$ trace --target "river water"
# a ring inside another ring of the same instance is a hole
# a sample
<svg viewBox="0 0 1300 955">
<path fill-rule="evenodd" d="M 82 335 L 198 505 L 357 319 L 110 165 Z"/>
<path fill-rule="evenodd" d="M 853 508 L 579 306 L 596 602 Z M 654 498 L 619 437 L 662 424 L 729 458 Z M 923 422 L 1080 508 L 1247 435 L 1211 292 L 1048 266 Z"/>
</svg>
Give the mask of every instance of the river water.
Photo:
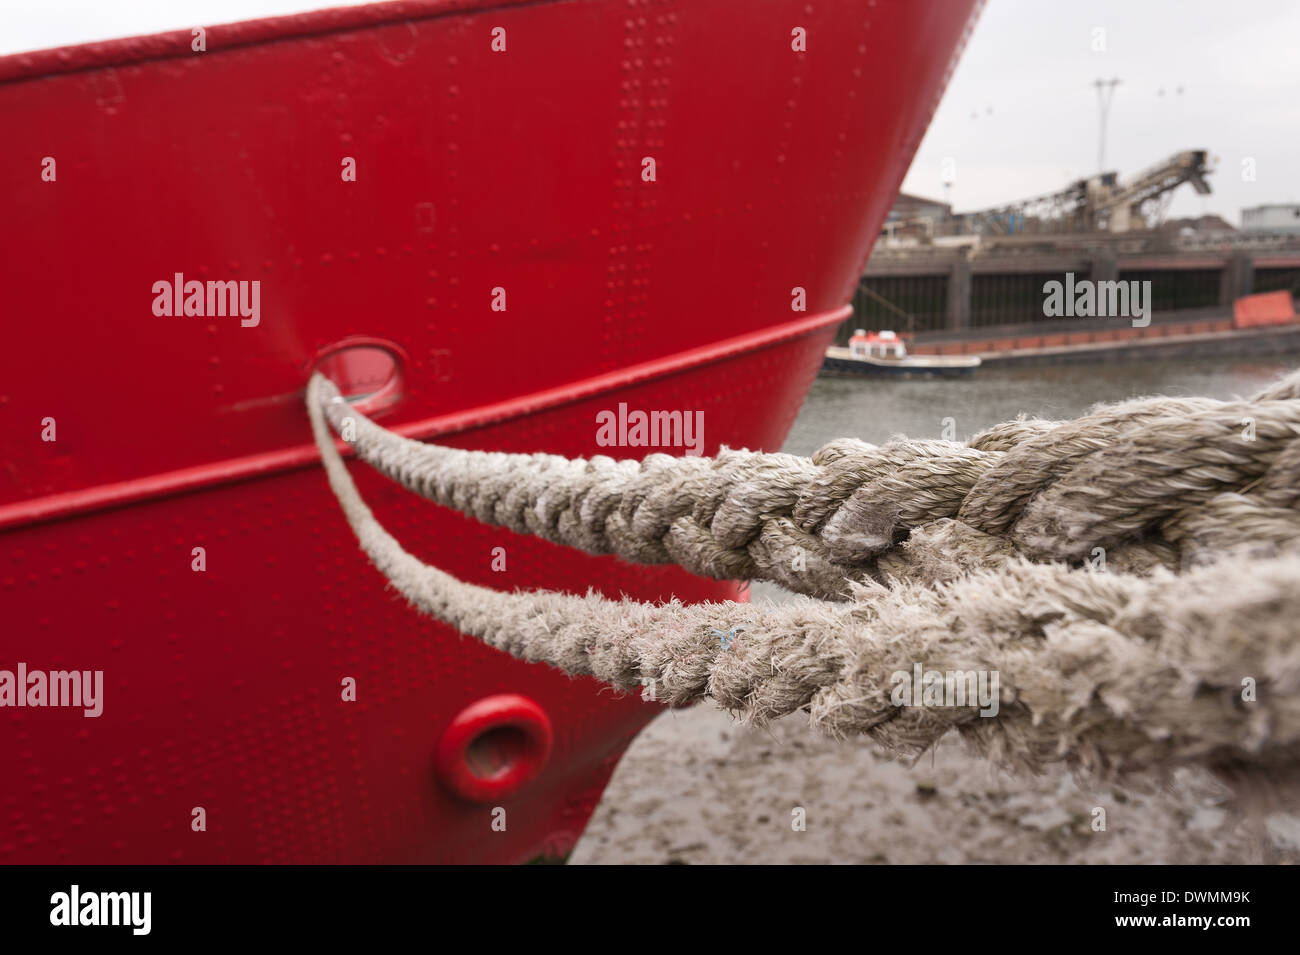
<svg viewBox="0 0 1300 955">
<path fill-rule="evenodd" d="M 860 739 L 837 743 L 814 734 L 800 715 L 761 729 L 741 727 L 710 704 L 661 714 L 634 742 L 620 764 L 573 856 L 573 863 L 1180 863 L 1185 864 L 1300 863 L 1300 812 L 1242 812 L 1226 788 L 1199 769 L 1179 769 L 1173 778 L 1136 788 L 1072 778 L 1057 766 L 1036 777 L 1006 775 L 946 739 L 913 767 L 891 759 Z M 982 369 L 969 379 L 817 379 L 783 449 L 804 456 L 836 437 L 855 437 L 879 444 L 894 435 L 942 438 L 947 417 L 958 439 L 1021 413 L 1049 419 L 1076 417 L 1094 404 L 1153 394 L 1229 398 L 1249 396 L 1290 369 L 1296 361 L 1255 359 Z M 756 582 L 751 595 L 755 601 L 792 599 L 779 587 Z M 790 821 L 797 810 L 806 815 L 806 828 L 796 831 Z M 1099 808 L 1107 814 L 1104 832 L 1093 827 Z"/>
<path fill-rule="evenodd" d="M 980 430 L 1023 413 L 1033 417 L 1054 419 L 1077 417 L 1097 402 L 1113 402 L 1144 395 L 1203 396 L 1224 399 L 1249 396 L 1297 365 L 1283 358 L 1213 361 L 1163 361 L 1104 364 L 979 369 L 971 377 L 952 379 L 861 379 L 821 377 L 817 378 L 782 450 L 805 456 L 836 437 L 855 437 L 878 444 L 899 433 L 914 438 L 941 438 L 946 418 L 952 418 L 956 438 L 962 441 Z"/>
</svg>

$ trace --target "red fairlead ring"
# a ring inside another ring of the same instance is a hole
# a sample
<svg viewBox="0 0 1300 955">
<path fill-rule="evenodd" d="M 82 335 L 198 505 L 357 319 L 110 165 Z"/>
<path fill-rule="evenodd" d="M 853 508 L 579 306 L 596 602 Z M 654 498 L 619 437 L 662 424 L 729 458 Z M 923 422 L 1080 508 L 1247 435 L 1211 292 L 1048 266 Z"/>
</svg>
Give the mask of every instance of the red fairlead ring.
<svg viewBox="0 0 1300 955">
<path fill-rule="evenodd" d="M 551 752 L 553 737 L 551 723 L 544 710 L 532 700 L 517 694 L 501 694 L 482 699 L 461 711 L 445 730 L 435 749 L 435 772 L 440 783 L 459 797 L 474 802 L 490 802 L 511 794 L 520 789 L 540 772 Z"/>
</svg>

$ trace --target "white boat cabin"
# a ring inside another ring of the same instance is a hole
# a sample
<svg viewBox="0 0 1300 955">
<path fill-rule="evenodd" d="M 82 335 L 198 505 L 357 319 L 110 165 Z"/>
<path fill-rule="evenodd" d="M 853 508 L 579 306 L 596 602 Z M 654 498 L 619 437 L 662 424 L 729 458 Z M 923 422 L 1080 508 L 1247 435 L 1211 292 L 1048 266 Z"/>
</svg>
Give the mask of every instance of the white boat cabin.
<svg viewBox="0 0 1300 955">
<path fill-rule="evenodd" d="M 849 341 L 850 354 L 856 358 L 877 358 L 901 360 L 907 357 L 905 345 L 894 331 L 887 330 L 869 334 L 861 329 L 857 329 Z"/>
</svg>

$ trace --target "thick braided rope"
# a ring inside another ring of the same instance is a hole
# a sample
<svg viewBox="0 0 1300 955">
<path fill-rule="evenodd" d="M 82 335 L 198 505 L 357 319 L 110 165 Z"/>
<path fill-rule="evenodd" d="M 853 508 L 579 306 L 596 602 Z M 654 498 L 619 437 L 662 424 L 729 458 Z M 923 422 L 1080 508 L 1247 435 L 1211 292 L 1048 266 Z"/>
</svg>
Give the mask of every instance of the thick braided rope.
<svg viewBox="0 0 1300 955">
<path fill-rule="evenodd" d="M 1083 561 L 1101 547 L 1118 567 L 1135 572 L 1186 566 L 1225 546 L 1247 543 L 1277 547 L 1300 537 L 1300 512 L 1293 503 L 1300 480 L 1300 373 L 1247 400 L 1228 402 L 1199 398 L 1147 398 L 1100 406 L 1075 421 L 1016 420 L 983 432 L 967 443 L 900 439 L 878 446 L 850 439 L 833 442 L 809 458 L 723 449 L 714 459 L 650 455 L 643 462 L 468 451 L 415 442 L 381 428 L 342 402 L 328 405 L 327 414 L 362 459 L 398 483 L 427 498 L 487 522 L 595 554 L 614 553 L 639 564 L 676 563 L 694 573 L 719 579 L 764 579 L 811 596 L 844 600 L 854 584 L 900 576 L 932 582 L 1020 555 L 1037 560 Z M 949 560 L 917 559 L 928 534 L 947 538 Z"/>
<path fill-rule="evenodd" d="M 357 492 L 325 423 L 325 412 L 347 407 L 319 375 L 309 385 L 308 410 L 327 476 L 348 521 L 373 565 L 419 610 L 520 659 L 549 663 L 572 675 L 589 675 L 625 690 L 655 680 L 657 699 L 674 704 L 708 697 L 743 721 L 758 724 L 803 709 L 820 731 L 839 737 L 863 733 L 899 754 L 920 754 L 954 728 L 979 751 L 1006 768 L 1035 770 L 1053 760 L 1102 774 L 1168 769 L 1191 761 L 1233 771 L 1288 771 L 1300 755 L 1300 556 L 1235 557 L 1178 575 L 1157 568 L 1149 577 L 1089 571 L 1016 559 L 947 584 L 854 585 L 851 602 L 833 603 L 802 599 L 788 605 L 644 603 L 543 592 L 502 593 L 462 582 L 410 555 L 380 526 Z M 948 707 L 893 701 L 896 672 L 911 672 L 915 664 L 939 671 L 996 671 L 999 675 L 998 712 L 981 717 L 977 706 Z M 713 632 L 740 628 L 727 650 Z M 1254 703 L 1241 699 L 1245 679 L 1255 681 Z"/>
</svg>

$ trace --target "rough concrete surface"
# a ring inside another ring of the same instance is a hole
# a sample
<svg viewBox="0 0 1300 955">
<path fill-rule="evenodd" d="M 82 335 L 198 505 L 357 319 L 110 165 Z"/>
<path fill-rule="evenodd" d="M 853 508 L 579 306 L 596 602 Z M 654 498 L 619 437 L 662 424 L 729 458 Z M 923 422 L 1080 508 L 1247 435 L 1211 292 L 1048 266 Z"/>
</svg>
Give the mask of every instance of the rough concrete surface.
<svg viewBox="0 0 1300 955">
<path fill-rule="evenodd" d="M 1230 791 L 1202 770 L 1181 770 L 1165 785 L 1144 793 L 1111 785 L 1087 790 L 1060 769 L 1038 777 L 1014 777 L 991 770 L 985 762 L 966 755 L 960 741 L 946 742 L 911 768 L 879 754 L 866 741 L 835 742 L 814 734 L 802 717 L 790 717 L 762 731 L 738 726 L 724 713 L 705 705 L 664 714 L 648 727 L 628 751 L 570 861 L 575 864 L 825 863 L 912 864 L 1009 863 L 1145 863 L 1188 864 L 1293 863 L 1300 860 L 1300 818 L 1280 813 L 1249 818 L 1234 808 Z M 793 830 L 794 808 L 805 809 L 806 831 Z M 1105 810 L 1105 832 L 1092 829 L 1097 807 Z"/>
</svg>

